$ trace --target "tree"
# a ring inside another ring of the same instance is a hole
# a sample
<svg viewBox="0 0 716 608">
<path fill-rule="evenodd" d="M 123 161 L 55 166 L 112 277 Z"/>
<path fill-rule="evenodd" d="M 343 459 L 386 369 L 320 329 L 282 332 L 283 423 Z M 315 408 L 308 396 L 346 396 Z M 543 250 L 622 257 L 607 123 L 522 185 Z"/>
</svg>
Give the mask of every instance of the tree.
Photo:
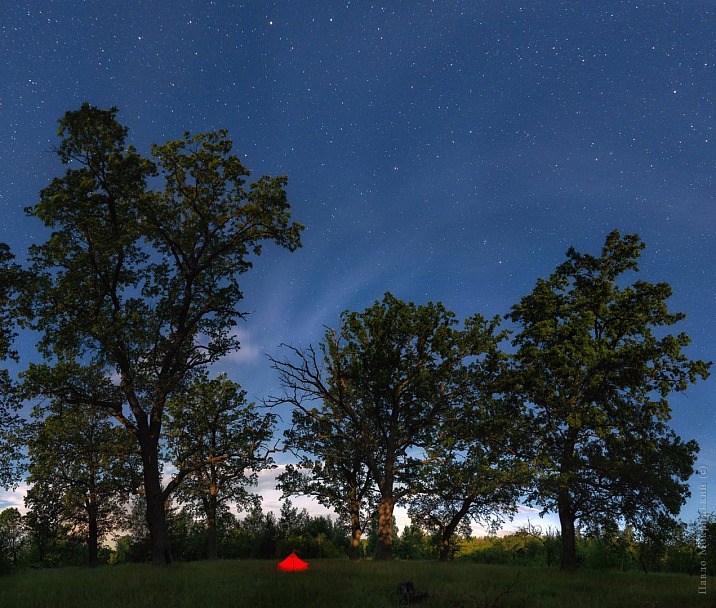
<svg viewBox="0 0 716 608">
<path fill-rule="evenodd" d="M 206 520 L 207 530 L 207 558 L 217 560 L 217 515 L 227 502 L 234 501 L 242 508 L 255 504 L 259 497 L 249 494 L 246 487 L 257 484 L 257 472 L 271 465 L 268 443 L 272 437 L 275 420 L 274 414 L 260 414 L 253 403 L 247 404 L 244 391 L 224 374 L 213 380 L 202 374 L 189 386 L 186 392 L 173 396 L 166 405 L 168 414 L 167 437 L 172 462 L 179 471 L 191 471 L 184 479 L 179 491 L 181 500 L 190 503 L 199 504 Z"/>
<path fill-rule="evenodd" d="M 250 511 L 241 523 L 241 532 L 248 545 L 247 557 L 254 559 L 270 559 L 276 557 L 276 544 L 279 537 L 278 526 L 274 513 L 270 511 L 265 514 L 262 511 L 260 505 L 256 504 Z"/>
<path fill-rule="evenodd" d="M 439 546 L 439 561 L 445 561 L 451 558 L 455 550 L 454 535 L 459 532 L 463 537 L 471 534 L 470 520 L 496 529 L 502 521 L 502 515 L 516 512 L 515 503 L 519 495 L 524 468 L 523 463 L 514 458 L 503 458 L 499 461 L 480 445 L 474 445 L 463 452 L 452 450 L 444 453 L 439 459 L 429 462 L 417 483 L 416 494 L 410 501 L 409 514 L 413 523 L 430 532 L 437 534 Z"/>
<path fill-rule="evenodd" d="M 504 516 L 515 512 L 517 499 L 529 481 L 529 466 L 525 459 L 524 435 L 515 428 L 515 420 L 520 419 L 514 401 L 504 395 L 511 388 L 504 383 L 507 358 L 498 347 L 506 332 L 495 333 L 500 319 L 494 319 L 487 334 L 493 340 L 484 342 L 482 355 L 470 363 L 468 398 L 458 402 L 442 423 L 439 438 L 427 450 L 429 460 L 414 485 L 415 496 L 410 499 L 409 513 L 414 524 L 437 535 L 441 562 L 451 558 L 455 549 L 454 534 L 459 531 L 463 536 L 470 536 L 470 521 L 482 524 L 493 530 L 501 524 Z"/>
<path fill-rule="evenodd" d="M 27 491 L 24 501 L 27 511 L 23 517 L 23 521 L 28 534 L 28 540 L 36 552 L 36 562 L 44 566 L 51 562 L 57 562 L 56 549 L 61 538 L 67 533 L 67 529 L 63 528 L 62 517 L 62 503 L 55 501 L 45 501 L 46 492 L 44 483 L 39 482 L 32 485 Z"/>
<path fill-rule="evenodd" d="M 63 163 L 73 165 L 41 192 L 39 204 L 27 211 L 53 232 L 47 241 L 31 248 L 33 280 L 25 294 L 27 313 L 42 336 L 39 347 L 48 362 L 31 370 L 43 393 L 67 405 L 90 404 L 105 408 L 135 436 L 141 458 L 153 563 L 162 564 L 172 561 L 163 504 L 190 471 L 181 471 L 163 487 L 160 471 L 160 451 L 167 399 L 190 383 L 192 374 L 240 347 L 233 328 L 243 314 L 237 309 L 242 297 L 238 277 L 249 269 L 265 242 L 273 242 L 292 251 L 300 246 L 300 224 L 292 223 L 285 191 L 286 177 L 263 177 L 246 187 L 249 172 L 232 150 L 225 131 L 194 135 L 151 148 L 153 160 L 143 157 L 125 143 L 127 128 L 116 122 L 117 109 L 103 110 L 84 104 L 79 110 L 66 113 L 60 121 L 58 154 Z"/>
<path fill-rule="evenodd" d="M 467 322 L 464 330 L 455 329 L 456 318 L 439 303 L 420 306 L 404 303 L 387 292 L 383 299 L 361 313 L 342 313 L 340 331 L 328 330 L 319 351 L 292 349 L 296 362 L 272 360 L 279 373 L 285 394 L 278 401 L 289 403 L 314 419 L 330 438 L 340 438 L 333 444 L 344 451 L 346 445 L 354 446 L 348 453 L 361 454 L 379 494 L 376 559 L 390 559 L 392 555 L 392 531 L 393 511 L 397 502 L 410 494 L 424 461 L 423 452 L 437 440 L 442 419 L 460 402 L 469 399 L 468 360 L 494 345 L 493 326 L 477 316 Z M 334 454 L 336 462 L 344 454 Z M 310 407 L 317 402 L 321 407 Z"/>
<path fill-rule="evenodd" d="M 16 484 L 20 476 L 20 468 L 18 464 L 21 459 L 20 447 L 16 437 L 16 433 L 21 422 L 16 412 L 18 401 L 14 386 L 7 369 L 0 369 L 0 486 L 8 488 Z M 12 261 L 14 257 L 5 243 L 0 243 L 0 361 L 12 360 L 17 361 L 17 354 L 12 345 L 15 334 L 16 313 L 15 308 L 17 293 L 24 275 L 19 266 Z"/>
<path fill-rule="evenodd" d="M 22 544 L 25 532 L 22 520 L 22 516 L 17 508 L 9 507 L 0 512 L 0 566 L 2 566 L 2 560 L 8 556 L 11 560 L 13 565 L 17 565 L 18 561 L 18 553 Z"/>
<path fill-rule="evenodd" d="M 539 279 L 531 294 L 522 298 L 508 317 L 520 328 L 514 338 L 514 394 L 525 402 L 525 428 L 532 429 L 537 478 L 530 500 L 547 510 L 556 510 L 560 519 L 562 547 L 561 568 L 568 571 L 576 569 L 575 523 L 613 519 L 631 522 L 675 515 L 683 503 L 698 446 L 694 441 L 684 442 L 669 429 L 670 406 L 667 397 L 674 391 L 683 391 L 700 377 L 706 379 L 710 363 L 689 360 L 682 350 L 691 342 L 686 334 L 670 335 L 663 330 L 683 319 L 683 314 L 669 312 L 666 303 L 672 292 L 668 283 L 626 282 L 625 272 L 638 270 L 637 261 L 644 246 L 637 235 L 623 235 L 616 231 L 609 234 L 599 258 L 569 249 L 566 259 L 547 280 Z"/>
<path fill-rule="evenodd" d="M 294 495 L 303 495 L 315 497 L 320 504 L 335 511 L 339 517 L 350 523 L 351 537 L 348 553 L 351 560 L 358 560 L 361 552 L 361 537 L 376 506 L 372 479 L 365 463 L 366 459 L 359 446 L 332 431 L 330 424 L 322 420 L 318 420 L 311 414 L 297 408 L 293 410 L 293 426 L 284 433 L 287 448 L 299 457 L 298 464 L 288 464 L 278 478 L 277 488 L 283 491 L 283 498 Z"/>
<path fill-rule="evenodd" d="M 124 427 L 119 426 L 109 418 L 106 411 L 90 405 L 82 405 L 71 408 L 61 408 L 56 406 L 48 413 L 38 406 L 32 415 L 39 420 L 30 434 L 28 442 L 29 474 L 28 481 L 29 485 L 38 484 L 42 491 L 34 494 L 33 502 L 36 510 L 41 503 L 61 504 L 61 520 L 75 532 L 83 534 L 87 545 L 89 567 L 98 566 L 98 550 L 101 540 L 121 525 L 130 496 L 139 486 L 139 464 L 133 439 Z"/>
</svg>

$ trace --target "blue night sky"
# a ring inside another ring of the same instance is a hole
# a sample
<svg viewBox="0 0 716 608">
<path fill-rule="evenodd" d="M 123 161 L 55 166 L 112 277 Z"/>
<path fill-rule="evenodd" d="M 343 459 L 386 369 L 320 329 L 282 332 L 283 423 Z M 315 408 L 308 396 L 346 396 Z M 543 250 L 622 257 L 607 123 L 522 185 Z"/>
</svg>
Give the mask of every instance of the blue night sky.
<svg viewBox="0 0 716 608">
<path fill-rule="evenodd" d="M 341 310 L 362 310 L 388 290 L 406 301 L 441 301 L 459 316 L 502 314 L 561 262 L 568 247 L 597 254 L 608 231 L 637 232 L 646 243 L 640 279 L 669 282 L 674 290 L 671 307 L 688 315 L 678 327 L 694 339 L 688 352 L 693 358 L 716 359 L 715 305 L 716 301 L 716 6 L 706 0 L 560 2 L 556 1 L 266 2 L 135 0 L 8 2 L 0 8 L 2 78 L 0 82 L 0 237 L 22 261 L 28 246 L 45 238 L 39 223 L 26 217 L 22 208 L 37 203 L 39 190 L 64 170 L 54 153 L 58 118 L 86 101 L 103 108 L 116 106 L 133 145 L 146 155 L 150 144 L 178 138 L 184 133 L 227 128 L 237 151 L 254 174 L 289 174 L 288 192 L 295 219 L 305 225 L 303 248 L 292 254 L 269 246 L 244 278 L 246 310 L 255 311 L 239 328 L 243 349 L 218 365 L 259 401 L 279 389 L 265 354 L 280 354 L 280 342 L 304 345 L 321 339 L 324 324 L 336 326 Z M 674 428 L 682 437 L 698 439 L 702 449 L 697 466 L 710 467 L 709 510 L 716 509 L 716 384 L 711 379 L 672 399 Z M 22 335 L 17 343 L 24 362 L 36 359 L 33 336 Z M 694 491 L 681 516 L 695 518 L 700 498 Z M 0 508 L 17 501 L 18 495 L 0 494 Z"/>
</svg>

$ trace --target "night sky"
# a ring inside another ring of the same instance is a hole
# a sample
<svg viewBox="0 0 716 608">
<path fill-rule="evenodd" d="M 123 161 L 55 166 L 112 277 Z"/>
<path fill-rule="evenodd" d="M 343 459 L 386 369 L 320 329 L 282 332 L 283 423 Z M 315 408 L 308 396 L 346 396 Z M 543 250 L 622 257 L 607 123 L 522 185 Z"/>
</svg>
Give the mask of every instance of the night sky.
<svg viewBox="0 0 716 608">
<path fill-rule="evenodd" d="M 129 141 L 147 155 L 150 144 L 225 127 L 254 176 L 286 174 L 294 218 L 306 226 L 302 248 L 294 253 L 268 246 L 244 279 L 245 309 L 254 312 L 239 328 L 243 348 L 215 368 L 230 373 L 258 402 L 279 389 L 265 354 L 278 355 L 280 342 L 304 346 L 321 338 L 324 324 L 336 326 L 341 310 L 361 310 L 388 291 L 417 303 L 441 301 L 459 316 L 503 314 L 562 261 L 569 246 L 597 255 L 608 231 L 637 232 L 646 243 L 639 279 L 669 282 L 674 289 L 671 308 L 688 316 L 677 328 L 692 336 L 691 357 L 716 360 L 716 206 L 716 6 L 709 1 L 547 1 L 273 2 L 106 0 L 101 2 L 36 0 L 16 3 L 9 0 L 0 7 L 0 207 L 2 214 L 0 237 L 22 261 L 28 246 L 45 238 L 38 221 L 27 219 L 22 208 L 37 203 L 39 190 L 65 171 L 54 154 L 58 118 L 86 101 L 103 108 L 118 107 L 120 121 L 130 128 Z M 674 428 L 683 438 L 696 438 L 702 449 L 697 466 L 709 467 L 708 484 L 709 511 L 716 509 L 716 382 L 709 380 L 672 399 Z M 36 358 L 33 336 L 21 336 L 17 344 L 25 363 Z M 701 504 L 696 490 L 681 515 L 692 520 Z M 0 493 L 0 508 L 18 502 L 21 496 Z"/>
</svg>

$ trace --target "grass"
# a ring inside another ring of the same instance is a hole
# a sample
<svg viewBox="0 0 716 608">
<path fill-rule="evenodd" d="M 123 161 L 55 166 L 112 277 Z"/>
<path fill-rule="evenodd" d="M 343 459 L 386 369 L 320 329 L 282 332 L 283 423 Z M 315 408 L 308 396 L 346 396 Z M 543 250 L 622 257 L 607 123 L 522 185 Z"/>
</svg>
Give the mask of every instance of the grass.
<svg viewBox="0 0 716 608">
<path fill-rule="evenodd" d="M 150 607 L 255 608 L 378 608 L 398 606 L 397 583 L 410 579 L 418 590 L 427 590 L 431 597 L 418 605 L 424 608 L 514 608 L 551 608 L 585 606 L 604 608 L 681 608 L 713 606 L 716 584 L 703 595 L 697 593 L 699 578 L 674 575 L 582 571 L 570 576 L 552 570 L 479 565 L 463 562 L 443 564 L 431 562 L 351 563 L 344 560 L 315 560 L 306 572 L 284 573 L 277 571 L 275 563 L 260 561 L 226 561 L 175 564 L 168 568 L 158 568 L 147 565 L 124 565 L 93 570 L 74 568 L 22 572 L 0 578 L 0 607 L 7 608 L 91 607 L 116 608 Z M 513 583 L 512 590 L 498 598 Z"/>
</svg>

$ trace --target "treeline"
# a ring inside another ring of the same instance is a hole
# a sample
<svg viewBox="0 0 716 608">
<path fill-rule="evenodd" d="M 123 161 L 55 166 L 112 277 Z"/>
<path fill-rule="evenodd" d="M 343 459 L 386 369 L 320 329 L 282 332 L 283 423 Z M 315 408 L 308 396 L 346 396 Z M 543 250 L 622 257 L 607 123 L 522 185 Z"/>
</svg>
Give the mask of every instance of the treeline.
<svg viewBox="0 0 716 608">
<path fill-rule="evenodd" d="M 328 517 L 309 515 L 305 509 L 299 510 L 286 500 L 278 517 L 271 511 L 265 512 L 257 505 L 239 519 L 227 509 L 221 509 L 216 522 L 216 556 L 207 554 L 209 536 L 205 520 L 187 507 L 169 507 L 167 517 L 174 558 L 183 561 L 203 560 L 210 557 L 224 559 L 273 559 L 285 556 L 294 550 L 306 558 L 333 558 L 346 556 L 349 540 L 346 527 Z M 50 525 L 38 526 L 36 514 L 31 512 L 23 516 L 16 508 L 8 508 L 0 513 L 0 571 L 7 571 L 14 567 L 52 567 L 86 565 L 88 559 L 86 531 L 71 528 L 65 523 L 57 521 Z M 141 499 L 135 499 L 128 507 L 121 525 L 99 550 L 99 564 L 115 564 L 129 562 L 151 562 L 151 545 Z"/>
<path fill-rule="evenodd" d="M 294 550 L 304 559 L 345 558 L 350 550 L 350 526 L 345 522 L 324 516 L 313 516 L 285 501 L 278 516 L 264 511 L 257 505 L 248 513 L 238 518 L 228 510 L 221 510 L 216 525 L 218 559 L 281 559 Z M 704 564 L 712 564 L 716 558 L 716 514 L 710 513 L 688 524 L 680 522 L 656 543 L 629 527 L 607 526 L 577 534 L 576 543 L 579 566 L 595 570 L 609 570 L 681 573 L 696 576 L 702 573 Z M 87 545 L 83 534 L 64 525 L 38 527 L 34 514 L 21 515 L 16 508 L 8 508 L 0 513 L 0 573 L 10 572 L 18 568 L 77 566 L 88 563 Z M 486 564 L 499 564 L 532 567 L 557 567 L 561 550 L 561 536 L 557 530 L 540 528 L 529 523 L 510 534 L 476 537 L 459 535 L 452 539 L 451 557 Z M 125 529 L 99 550 L 99 563 L 111 565 L 126 563 L 144 563 L 151 560 L 151 546 L 143 516 L 141 501 L 135 499 L 133 507 L 126 512 Z M 175 560 L 187 561 L 207 559 L 208 532 L 205 522 L 188 508 L 169 508 L 168 521 Z M 405 560 L 438 559 L 441 551 L 440 536 L 412 522 L 400 532 L 394 524 L 392 533 L 395 558 Z M 377 519 L 374 518 L 360 546 L 360 557 L 373 556 L 377 541 Z"/>
<path fill-rule="evenodd" d="M 61 118 L 57 154 L 68 170 L 40 192 L 40 201 L 26 212 L 47 228 L 47 241 L 31 246 L 27 265 L 18 265 L 7 247 L 0 245 L 0 359 L 18 359 L 12 343 L 18 331 L 34 330 L 42 363 L 28 363 L 16 380 L 0 369 L 0 485 L 11 487 L 24 477 L 29 485 L 26 503 L 34 531 L 60 525 L 85 539 L 89 565 L 99 564 L 103 541 L 117 532 L 131 497 L 140 496 L 150 560 L 159 566 L 184 553 L 169 505 L 182 505 L 202 521 L 208 558 L 218 557 L 228 504 L 252 513 L 257 499 L 251 491 L 260 471 L 273 465 L 277 449 L 295 456 L 278 480 L 284 496 L 309 495 L 336 512 L 349 529 L 348 556 L 357 560 L 368 546 L 374 559 L 390 559 L 399 554 L 393 524 L 395 506 L 406 506 L 417 529 L 436 539 L 439 559 L 453 557 L 457 539 L 468 535 L 471 522 L 496 528 L 523 503 L 559 514 L 561 569 L 577 569 L 579 532 L 617 522 L 654 544 L 664 543 L 686 498 L 699 447 L 694 440 L 683 440 L 669 427 L 671 395 L 706 377 L 711 363 L 688 358 L 689 336 L 668 331 L 685 316 L 669 310 L 670 285 L 633 280 L 644 245 L 636 234 L 609 233 L 598 256 L 568 249 L 565 261 L 500 317 L 460 319 L 440 302 L 408 303 L 389 293 L 362 311 L 345 311 L 317 344 L 287 345 L 270 359 L 282 389 L 259 405 L 248 402 L 240 385 L 225 375 L 212 377 L 211 366 L 240 347 L 235 326 L 243 314 L 240 279 L 268 243 L 296 251 L 303 226 L 292 221 L 283 176 L 252 180 L 224 131 L 193 135 L 153 147 L 146 157 L 126 142 L 128 130 L 117 121 L 116 112 L 85 105 Z M 289 410 L 292 422 L 282 434 L 277 433 L 278 413 Z"/>
<path fill-rule="evenodd" d="M 613 524 L 579 532 L 576 537 L 577 560 L 581 567 L 597 570 L 608 570 L 680 573 L 695 576 L 712 572 L 710 565 L 716 557 L 716 517 L 713 513 L 689 523 L 679 522 L 665 534 L 658 539 L 646 537 L 630 526 L 620 528 Z M 557 567 L 561 550 L 561 536 L 558 531 L 550 529 L 544 531 L 529 524 L 515 533 L 499 537 L 475 538 L 467 539 L 461 542 L 459 556 L 477 563 Z"/>
</svg>

